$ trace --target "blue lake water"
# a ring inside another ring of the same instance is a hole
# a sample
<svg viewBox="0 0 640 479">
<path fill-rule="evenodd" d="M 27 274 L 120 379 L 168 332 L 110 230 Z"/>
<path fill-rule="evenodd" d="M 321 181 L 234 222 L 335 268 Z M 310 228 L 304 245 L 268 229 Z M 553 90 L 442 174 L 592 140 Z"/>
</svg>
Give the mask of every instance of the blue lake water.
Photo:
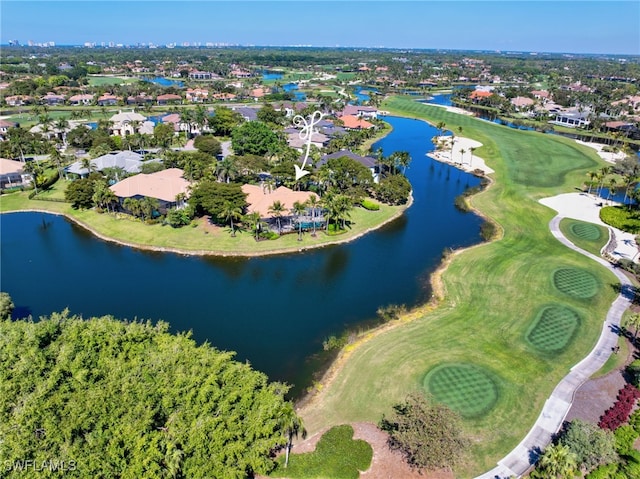
<svg viewBox="0 0 640 479">
<path fill-rule="evenodd" d="M 299 90 L 299 88 L 298 84 L 294 83 L 288 83 L 283 85 L 282 84 L 282 89 L 286 92 L 293 92 L 295 102 L 296 101 L 305 101 L 306 99 L 306 94 L 303 92 Z"/>
<path fill-rule="evenodd" d="M 353 90 L 357 100 L 356 104 L 360 105 L 369 101 L 371 96 L 367 93 L 372 91 L 377 93 L 379 91 L 375 88 L 359 86 L 355 86 Z"/>
<path fill-rule="evenodd" d="M 450 92 L 449 94 L 433 94 L 429 99 L 422 101 L 425 103 L 440 105 L 445 106 L 452 106 L 451 96 Z"/>
<path fill-rule="evenodd" d="M 172 80 L 161 77 L 155 77 L 153 78 L 144 78 L 144 82 L 145 81 L 163 86 L 167 87 L 170 86 L 183 87 L 185 82 L 177 80 Z"/>
<path fill-rule="evenodd" d="M 194 257 L 137 250 L 102 241 L 62 217 L 39 213 L 0 214 L 2 282 L 0 288 L 12 295 L 19 316 L 30 314 L 36 317 L 67 308 L 83 317 L 111 314 L 118 318 L 167 320 L 175 331 L 191 330 L 198 343 L 206 341 L 221 349 L 237 351 L 237 358 L 265 372 L 274 380 L 283 380 L 297 385 L 296 393 L 310 383 L 311 373 L 318 367 L 312 356 L 322 351 L 322 340 L 375 318 L 377 307 L 390 304 L 416 305 L 430 298 L 428 278 L 438 265 L 444 249 L 462 247 L 479 242 L 480 218 L 472 213 L 460 213 L 454 206 L 454 198 L 467 188 L 478 184 L 480 179 L 424 156 L 434 148 L 430 140 L 438 131 L 423 121 L 393 117 L 384 117 L 394 127 L 390 135 L 377 143 L 387 155 L 398 150 L 408 151 L 414 160 L 407 172 L 414 189 L 414 203 L 403 216 L 382 228 L 348 244 L 328 247 L 297 254 L 255 258 Z"/>
<path fill-rule="evenodd" d="M 278 80 L 282 79 L 284 75 L 283 73 L 273 72 L 264 72 L 262 76 L 263 80 L 267 81 L 271 81 Z"/>
</svg>

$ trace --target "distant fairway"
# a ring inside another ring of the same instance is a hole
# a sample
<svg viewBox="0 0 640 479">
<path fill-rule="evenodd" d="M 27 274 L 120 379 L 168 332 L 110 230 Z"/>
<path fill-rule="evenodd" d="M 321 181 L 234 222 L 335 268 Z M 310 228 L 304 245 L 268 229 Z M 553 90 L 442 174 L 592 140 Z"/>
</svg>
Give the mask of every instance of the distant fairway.
<svg viewBox="0 0 640 479">
<path fill-rule="evenodd" d="M 89 85 L 92 86 L 118 85 L 125 84 L 130 84 L 140 82 L 137 78 L 109 77 L 111 76 L 89 76 Z"/>
</svg>

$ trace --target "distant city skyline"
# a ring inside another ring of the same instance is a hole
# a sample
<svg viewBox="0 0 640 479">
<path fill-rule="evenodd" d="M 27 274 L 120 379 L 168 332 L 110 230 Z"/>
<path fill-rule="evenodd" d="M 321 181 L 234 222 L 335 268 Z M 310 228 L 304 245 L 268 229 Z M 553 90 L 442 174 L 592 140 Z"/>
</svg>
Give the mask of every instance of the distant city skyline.
<svg viewBox="0 0 640 479">
<path fill-rule="evenodd" d="M 167 45 L 221 44 L 271 46 L 349 47 L 547 52 L 555 53 L 640 55 L 640 3 L 636 0 L 604 1 L 563 0 L 557 1 L 341 1 L 183 1 L 43 1 L 3 0 L 0 4 L 0 41 L 3 45 L 17 39 L 21 44 L 53 42 L 57 45 L 81 45 L 88 43 L 107 46 L 144 44 Z"/>
</svg>

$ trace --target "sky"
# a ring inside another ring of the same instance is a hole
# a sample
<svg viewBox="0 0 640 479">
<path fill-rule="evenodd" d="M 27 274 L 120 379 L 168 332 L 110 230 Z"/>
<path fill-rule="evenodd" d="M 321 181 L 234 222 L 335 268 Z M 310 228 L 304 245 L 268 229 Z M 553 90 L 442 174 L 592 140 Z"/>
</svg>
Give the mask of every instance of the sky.
<svg viewBox="0 0 640 479">
<path fill-rule="evenodd" d="M 0 43 L 7 44 L 10 40 L 42 42 L 54 41 L 58 45 L 76 45 L 88 42 L 110 42 L 126 44 L 151 43 L 157 44 L 206 42 L 261 46 L 308 45 L 326 47 L 370 47 L 617 54 L 640 55 L 640 0 L 581 1 L 577 0 L 420 1 L 332 0 L 179 1 L 167 0 L 56 1 L 0 0 Z"/>
</svg>

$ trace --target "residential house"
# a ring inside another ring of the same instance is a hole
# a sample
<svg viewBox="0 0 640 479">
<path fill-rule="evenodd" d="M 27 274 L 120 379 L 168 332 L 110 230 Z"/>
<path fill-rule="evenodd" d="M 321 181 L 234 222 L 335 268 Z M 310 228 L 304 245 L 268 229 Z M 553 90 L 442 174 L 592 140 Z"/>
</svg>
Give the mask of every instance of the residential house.
<svg viewBox="0 0 640 479">
<path fill-rule="evenodd" d="M 144 92 L 143 92 L 138 95 L 133 96 L 129 96 L 125 102 L 129 105 L 143 105 L 148 104 L 153 102 L 153 98 L 149 95 Z"/>
<path fill-rule="evenodd" d="M 231 101 L 235 100 L 238 96 L 232 93 L 228 93 L 224 92 L 226 93 L 217 93 L 212 96 L 214 100 Z"/>
<path fill-rule="evenodd" d="M 474 103 L 478 103 L 485 99 L 490 98 L 493 94 L 493 92 L 488 90 L 475 90 L 469 95 L 470 100 Z"/>
<path fill-rule="evenodd" d="M 31 96 L 23 95 L 14 95 L 5 97 L 5 103 L 9 106 L 22 106 L 27 105 L 33 103 L 33 99 Z"/>
<path fill-rule="evenodd" d="M 164 94 L 162 95 L 157 96 L 156 100 L 158 105 L 164 105 L 181 103 L 183 98 L 179 95 L 175 94 Z"/>
<path fill-rule="evenodd" d="M 68 101 L 70 105 L 72 105 L 77 106 L 82 105 L 86 106 L 91 104 L 94 98 L 94 95 L 90 94 L 78 94 L 70 97 Z"/>
<path fill-rule="evenodd" d="M 534 100 L 530 98 L 518 96 L 511 99 L 510 103 L 514 106 L 517 111 L 527 110 L 534 105 Z"/>
<path fill-rule="evenodd" d="M 342 115 L 350 115 L 355 116 L 361 118 L 376 119 L 378 114 L 378 109 L 372 106 L 350 105 L 346 105 L 342 111 Z"/>
<path fill-rule="evenodd" d="M 549 92 L 545 90 L 533 90 L 535 91 L 531 91 L 531 93 L 534 97 L 536 99 L 543 102 L 550 100 L 550 96 L 551 97 Z"/>
<path fill-rule="evenodd" d="M 132 151 L 126 150 L 124 151 L 114 151 L 96 158 L 90 161 L 91 171 L 96 171 L 101 172 L 107 168 L 116 168 L 121 169 L 123 173 L 128 175 L 139 173 L 144 162 L 144 158 L 142 154 Z M 90 173 L 89 168 L 84 167 L 82 161 L 77 161 L 66 167 L 64 172 L 82 177 L 86 177 Z M 159 158 L 152 160 L 147 160 L 147 162 L 160 162 Z"/>
<path fill-rule="evenodd" d="M 257 108 L 245 107 L 235 107 L 231 110 L 238 112 L 245 120 L 246 121 L 253 121 L 257 120 L 257 113 L 258 109 Z"/>
<path fill-rule="evenodd" d="M 357 129 L 366 129 L 375 128 L 375 125 L 361 118 L 351 115 L 344 115 L 340 117 L 341 122 L 342 121 L 345 128 L 354 130 Z"/>
<path fill-rule="evenodd" d="M 198 88 L 194 89 L 188 88 L 185 95 L 187 101 L 194 103 L 202 103 L 207 101 L 209 94 L 208 90 Z"/>
<path fill-rule="evenodd" d="M 364 157 L 356 154 L 348 150 L 340 150 L 340 151 L 325 155 L 313 166 L 317 169 L 327 163 L 330 159 L 347 157 L 361 164 L 370 170 L 375 183 L 379 183 L 380 177 L 380 166 L 375 158 L 369 157 L 368 156 Z"/>
<path fill-rule="evenodd" d="M 126 198 L 142 199 L 146 197 L 157 199 L 159 202 L 159 212 L 163 213 L 172 208 L 180 206 L 179 202 L 176 199 L 178 195 L 184 195 L 187 199 L 190 191 L 191 183 L 183 177 L 184 171 L 177 168 L 171 168 L 148 174 L 139 174 L 126 178 L 110 187 L 111 191 L 119 198 L 121 206 Z"/>
<path fill-rule="evenodd" d="M 584 127 L 590 124 L 588 117 L 590 112 L 582 110 L 576 109 L 567 109 L 556 113 L 555 120 L 549 121 L 551 123 L 572 128 L 580 127 Z"/>
<path fill-rule="evenodd" d="M 17 126 L 17 123 L 12 122 L 5 120 L 0 120 L 0 141 L 2 141 L 6 140 L 8 131 L 9 129 Z"/>
<path fill-rule="evenodd" d="M 24 171 L 24 165 L 26 164 L 20 161 L 0 158 L 0 189 L 10 189 L 25 186 L 32 182 L 32 175 Z"/>
<path fill-rule="evenodd" d="M 63 95 L 59 95 L 52 92 L 48 92 L 46 95 L 41 98 L 41 103 L 51 106 L 60 105 L 64 104 L 65 100 L 65 98 Z"/>
<path fill-rule="evenodd" d="M 146 117 L 133 111 L 129 112 L 123 112 L 121 111 L 117 114 L 113 115 L 110 119 L 111 124 L 110 133 L 112 135 L 125 136 L 136 133 L 148 133 L 149 125 L 146 125 L 148 122 L 151 126 L 151 134 L 153 131 L 153 122 L 147 121 Z"/>
<path fill-rule="evenodd" d="M 249 205 L 247 209 L 249 213 L 254 212 L 258 212 L 262 218 L 270 217 L 269 209 L 275 201 L 280 201 L 284 206 L 287 213 L 292 209 L 295 202 L 305 203 L 311 196 L 317 196 L 314 192 L 294 191 L 282 185 L 271 192 L 265 185 L 262 186 L 246 184 L 242 186 L 242 190 L 247 196 L 246 200 Z"/>
<path fill-rule="evenodd" d="M 98 98 L 97 103 L 100 106 L 113 106 L 117 104 L 119 99 L 115 96 L 111 94 L 105 93 Z"/>
<path fill-rule="evenodd" d="M 205 71 L 193 70 L 189 73 L 189 78 L 193 80 L 217 80 L 222 78 L 218 75 L 214 73 Z"/>
<path fill-rule="evenodd" d="M 251 96 L 256 101 L 261 98 L 271 93 L 271 90 L 266 88 L 260 87 L 261 88 L 256 88 L 251 90 L 249 96 Z"/>
<path fill-rule="evenodd" d="M 294 148 L 302 152 L 306 146 L 308 140 L 300 137 L 300 132 L 296 130 L 295 132 L 290 132 L 287 137 L 287 142 L 289 147 Z M 314 131 L 311 137 L 311 144 L 318 148 L 322 148 L 326 146 L 329 142 L 330 138 L 324 134 Z"/>
</svg>

